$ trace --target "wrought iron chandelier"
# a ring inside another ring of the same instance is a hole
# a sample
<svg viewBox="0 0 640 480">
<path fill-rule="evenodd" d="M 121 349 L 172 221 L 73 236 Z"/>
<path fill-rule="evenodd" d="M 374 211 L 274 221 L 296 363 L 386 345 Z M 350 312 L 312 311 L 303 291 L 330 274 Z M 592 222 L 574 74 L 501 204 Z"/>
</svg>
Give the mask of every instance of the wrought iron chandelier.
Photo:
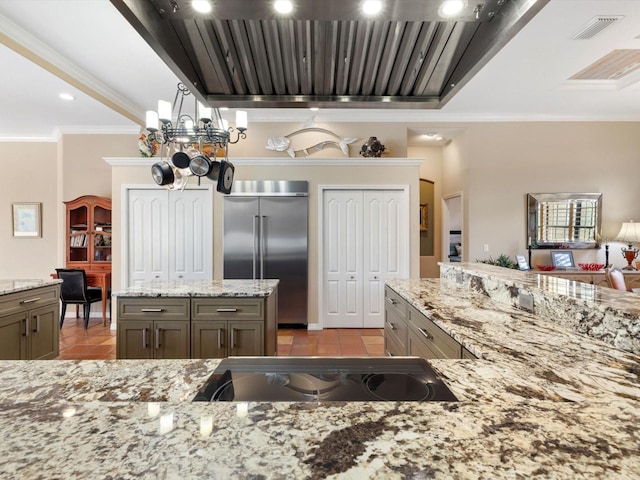
<svg viewBox="0 0 640 480">
<path fill-rule="evenodd" d="M 179 82 L 173 105 L 169 102 L 161 100 L 158 103 L 158 111 L 146 111 L 146 128 L 149 132 L 149 141 L 156 141 L 161 144 L 161 157 L 167 152 L 167 160 L 163 160 L 152 165 L 152 177 L 157 184 L 168 189 L 183 189 L 186 185 L 189 176 L 197 176 L 199 185 L 201 176 L 217 182 L 217 191 L 224 193 L 230 193 L 235 168 L 228 158 L 228 146 L 246 138 L 247 122 L 247 112 L 237 110 L 235 130 L 223 119 L 218 108 L 208 107 L 194 99 L 194 114 L 184 113 L 185 100 L 191 93 L 183 84 Z M 231 138 L 235 131 L 235 139 Z"/>
</svg>

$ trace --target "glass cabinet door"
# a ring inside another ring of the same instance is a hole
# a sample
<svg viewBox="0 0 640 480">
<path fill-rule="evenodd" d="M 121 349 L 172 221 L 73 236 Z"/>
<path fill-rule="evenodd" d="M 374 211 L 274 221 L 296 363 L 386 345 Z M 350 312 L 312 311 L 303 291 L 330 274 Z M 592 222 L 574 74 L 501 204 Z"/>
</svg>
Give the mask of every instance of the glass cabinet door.
<svg viewBox="0 0 640 480">
<path fill-rule="evenodd" d="M 94 262 L 111 262 L 111 231 L 112 227 L 111 220 L 111 211 L 100 206 L 95 206 L 93 218 L 94 222 L 93 227 L 94 236 L 93 247 L 94 245 L 93 258 Z"/>
</svg>

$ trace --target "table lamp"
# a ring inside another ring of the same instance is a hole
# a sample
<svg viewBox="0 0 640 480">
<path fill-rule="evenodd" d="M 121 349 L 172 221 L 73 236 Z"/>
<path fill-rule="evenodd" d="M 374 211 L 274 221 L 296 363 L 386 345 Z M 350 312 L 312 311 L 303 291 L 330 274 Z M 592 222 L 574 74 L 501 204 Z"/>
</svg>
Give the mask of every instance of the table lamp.
<svg viewBox="0 0 640 480">
<path fill-rule="evenodd" d="M 622 256 L 626 259 L 629 264 L 622 270 L 637 270 L 632 264 L 633 260 L 638 256 L 639 250 L 631 244 L 640 242 L 640 223 L 635 223 L 632 221 L 624 222 L 616 238 L 617 241 L 620 241 L 628 244 L 627 248 L 621 248 Z"/>
</svg>

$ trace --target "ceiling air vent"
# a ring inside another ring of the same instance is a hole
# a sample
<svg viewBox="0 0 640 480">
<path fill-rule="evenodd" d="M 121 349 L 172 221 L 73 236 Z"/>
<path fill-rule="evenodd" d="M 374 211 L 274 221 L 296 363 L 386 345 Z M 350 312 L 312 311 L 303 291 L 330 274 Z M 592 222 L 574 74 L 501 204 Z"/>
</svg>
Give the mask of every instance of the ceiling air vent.
<svg viewBox="0 0 640 480">
<path fill-rule="evenodd" d="M 599 33 L 604 29 L 618 20 L 624 18 L 624 16 L 597 16 L 592 19 L 570 38 L 577 40 L 591 39 Z"/>
<path fill-rule="evenodd" d="M 618 49 L 611 52 L 571 77 L 572 80 L 617 80 L 640 68 L 640 50 L 636 49 Z"/>
</svg>

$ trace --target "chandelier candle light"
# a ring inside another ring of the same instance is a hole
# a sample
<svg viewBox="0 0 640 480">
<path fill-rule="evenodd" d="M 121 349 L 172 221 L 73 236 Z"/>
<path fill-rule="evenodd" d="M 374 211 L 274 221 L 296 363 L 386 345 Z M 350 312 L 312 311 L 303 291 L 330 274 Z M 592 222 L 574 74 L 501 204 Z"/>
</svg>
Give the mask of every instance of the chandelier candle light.
<svg viewBox="0 0 640 480">
<path fill-rule="evenodd" d="M 146 128 L 155 139 L 174 152 L 170 160 L 156 163 L 152 166 L 152 177 L 157 184 L 169 189 L 185 188 L 188 176 L 195 175 L 200 183 L 200 177 L 206 177 L 217 182 L 217 191 L 224 193 L 230 193 L 235 168 L 228 160 L 228 146 L 246 138 L 247 122 L 247 111 L 236 111 L 236 129 L 229 126 L 227 121 L 223 119 L 218 108 L 206 106 L 194 98 L 194 114 L 183 113 L 184 99 L 192 93 L 183 84 L 179 82 L 173 105 L 167 101 L 159 100 L 158 111 L 146 111 Z M 224 157 L 217 161 L 218 151 L 224 151 Z M 172 118 L 174 110 L 178 110 L 176 116 Z M 232 140 L 232 134 L 235 130 L 235 139 Z"/>
<path fill-rule="evenodd" d="M 633 243 L 640 243 L 640 223 L 635 223 L 632 221 L 624 222 L 616 238 L 617 241 L 620 241 L 628 244 L 627 248 L 621 248 L 622 256 L 627 260 L 628 264 L 623 270 L 637 270 L 632 264 L 633 260 L 638 256 L 639 250 L 633 247 Z"/>
</svg>

